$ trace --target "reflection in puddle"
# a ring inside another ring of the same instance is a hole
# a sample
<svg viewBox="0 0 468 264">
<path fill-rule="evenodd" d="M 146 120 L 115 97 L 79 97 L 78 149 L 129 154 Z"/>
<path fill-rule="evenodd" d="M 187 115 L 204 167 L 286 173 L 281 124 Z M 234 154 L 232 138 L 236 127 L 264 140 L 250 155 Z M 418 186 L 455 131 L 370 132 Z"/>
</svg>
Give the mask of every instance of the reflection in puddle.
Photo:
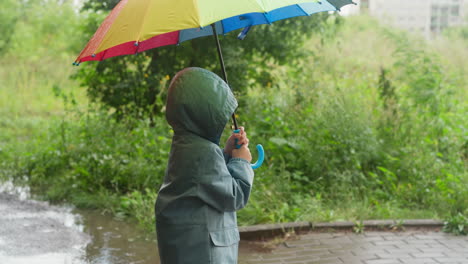
<svg viewBox="0 0 468 264">
<path fill-rule="evenodd" d="M 157 249 L 157 245 L 154 237 L 149 235 L 136 227 L 137 223 L 131 223 L 117 220 L 107 215 L 103 215 L 93 211 L 77 211 L 82 217 L 86 232 L 92 237 L 92 241 L 86 246 L 86 262 L 93 264 L 159 264 L 159 259 Z"/>
</svg>

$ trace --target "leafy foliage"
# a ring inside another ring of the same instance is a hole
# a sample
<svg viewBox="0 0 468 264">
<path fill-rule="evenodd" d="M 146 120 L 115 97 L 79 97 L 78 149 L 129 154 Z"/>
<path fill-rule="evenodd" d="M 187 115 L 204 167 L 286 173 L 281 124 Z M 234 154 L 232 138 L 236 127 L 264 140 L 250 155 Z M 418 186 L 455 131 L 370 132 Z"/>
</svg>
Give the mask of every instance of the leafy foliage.
<svg viewBox="0 0 468 264">
<path fill-rule="evenodd" d="M 444 224 L 444 231 L 446 232 L 453 233 L 459 235 L 468 235 L 468 218 L 463 215 L 463 214 L 459 213 L 458 214 L 454 216 L 449 218 Z"/>
<path fill-rule="evenodd" d="M 47 193 L 47 198 L 55 201 L 66 200 L 69 192 L 75 192 L 97 193 L 102 190 L 123 194 L 138 190 L 143 191 L 149 186 L 158 186 L 164 173 L 170 142 L 170 132 L 168 126 L 161 123 L 150 130 L 146 129 L 147 123 L 140 123 L 129 130 L 128 123 L 118 123 L 110 119 L 106 119 L 104 114 L 98 112 L 94 114 L 90 113 L 74 122 L 59 121 L 51 133 L 52 138 L 41 139 L 49 141 L 48 145 L 38 149 L 35 152 L 17 159 L 18 164 L 28 164 L 22 172 L 29 176 L 28 182 L 39 191 Z"/>
<path fill-rule="evenodd" d="M 18 58 L 28 58 L 30 62 L 37 62 L 41 58 L 65 58 L 70 59 L 69 52 L 74 50 L 78 50 L 79 40 L 81 36 L 78 25 L 79 19 L 75 11 L 71 0 L 61 1 L 63 0 L 31 0 L 29 1 L 16 1 L 12 7 L 5 10 L 8 14 L 4 18 L 10 17 L 10 22 L 3 25 L 1 30 L 7 31 L 6 38 L 2 34 L 2 42 L 8 42 L 8 53 L 13 54 Z M 2 13 L 4 11 L 2 3 Z"/>
</svg>

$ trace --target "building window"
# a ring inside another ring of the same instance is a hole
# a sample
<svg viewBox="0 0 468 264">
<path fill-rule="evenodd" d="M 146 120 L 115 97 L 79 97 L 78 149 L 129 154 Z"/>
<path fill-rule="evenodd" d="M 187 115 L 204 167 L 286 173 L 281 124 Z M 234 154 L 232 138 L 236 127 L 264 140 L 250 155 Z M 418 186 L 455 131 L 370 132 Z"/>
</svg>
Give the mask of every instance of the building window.
<svg viewBox="0 0 468 264">
<path fill-rule="evenodd" d="M 459 14 L 459 6 L 452 6 L 451 11 L 451 15 L 453 16 L 457 16 L 458 18 Z"/>
<path fill-rule="evenodd" d="M 449 9 L 446 5 L 445 7 L 442 7 L 441 10 L 441 14 L 444 15 L 448 14 L 449 13 Z"/>
</svg>

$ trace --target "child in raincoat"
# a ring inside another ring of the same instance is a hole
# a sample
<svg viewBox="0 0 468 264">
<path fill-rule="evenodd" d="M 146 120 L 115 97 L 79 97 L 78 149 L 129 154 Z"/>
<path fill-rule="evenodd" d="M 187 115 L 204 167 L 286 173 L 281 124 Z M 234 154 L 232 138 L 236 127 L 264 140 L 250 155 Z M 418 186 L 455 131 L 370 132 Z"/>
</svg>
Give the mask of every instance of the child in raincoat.
<svg viewBox="0 0 468 264">
<path fill-rule="evenodd" d="M 232 135 L 228 140 L 224 152 L 219 146 L 220 137 L 233 112 L 237 107 L 237 103 L 229 87 L 220 77 L 209 71 L 199 68 L 188 68 L 178 73 L 173 79 L 169 88 L 166 109 L 166 119 L 173 129 L 174 133 L 168 165 L 164 181 L 158 195 L 155 208 L 157 235 L 161 264 L 198 264 L 232 264 L 237 263 L 239 236 L 237 225 L 236 212 L 247 204 L 253 183 L 254 173 L 250 165 L 251 156 L 245 131 L 241 128 L 241 133 Z M 243 145 L 239 150 L 234 147 L 236 138 Z"/>
</svg>

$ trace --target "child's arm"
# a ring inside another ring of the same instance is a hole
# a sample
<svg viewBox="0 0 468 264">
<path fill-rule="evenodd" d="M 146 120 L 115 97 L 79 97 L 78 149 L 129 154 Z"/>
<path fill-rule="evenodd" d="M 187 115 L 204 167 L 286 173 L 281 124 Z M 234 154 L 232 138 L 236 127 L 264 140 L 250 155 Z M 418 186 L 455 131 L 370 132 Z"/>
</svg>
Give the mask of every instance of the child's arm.
<svg viewBox="0 0 468 264">
<path fill-rule="evenodd" d="M 227 164 L 224 163 L 224 158 L 221 149 L 217 149 L 215 155 L 208 155 L 200 168 L 204 171 L 203 176 L 198 179 L 197 186 L 197 196 L 206 203 L 220 211 L 229 212 L 236 211 L 244 207 L 248 201 L 253 183 L 254 173 L 249 162 L 245 158 L 235 157 L 231 158 Z M 238 150 L 243 153 L 247 150 Z M 247 146 L 244 147 L 248 150 Z"/>
</svg>

